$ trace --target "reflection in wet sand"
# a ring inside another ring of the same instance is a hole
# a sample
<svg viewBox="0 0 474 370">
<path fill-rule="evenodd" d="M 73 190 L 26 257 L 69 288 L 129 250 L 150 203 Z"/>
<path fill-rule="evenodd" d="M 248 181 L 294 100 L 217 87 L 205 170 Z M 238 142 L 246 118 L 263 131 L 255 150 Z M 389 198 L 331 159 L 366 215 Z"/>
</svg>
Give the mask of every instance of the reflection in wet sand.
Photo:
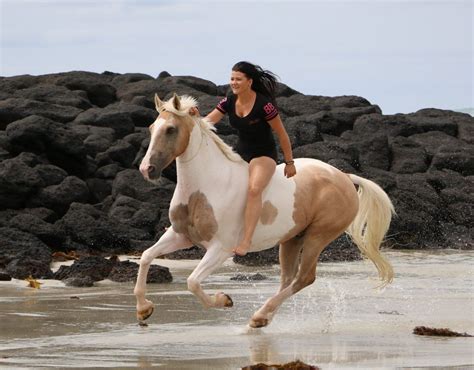
<svg viewBox="0 0 474 370">
<path fill-rule="evenodd" d="M 344 368 L 381 369 L 421 367 L 442 368 L 454 366 L 469 367 L 474 364 L 473 339 L 416 337 L 412 332 L 415 326 L 447 327 L 458 332 L 474 333 L 473 254 L 469 252 L 390 252 L 396 273 L 395 283 L 381 291 L 373 290 L 377 283 L 371 264 L 361 262 L 321 265 L 317 282 L 288 301 L 280 310 L 268 328 L 251 330 L 245 325 L 252 314 L 278 287 L 278 266 L 262 269 L 237 266 L 230 263 L 210 278 L 205 288 L 209 291 L 224 291 L 233 298 L 235 305 L 233 309 L 205 310 L 186 289 L 186 279 L 195 262 L 170 262 L 175 281 L 169 284 L 149 286 L 150 297 L 156 305 L 156 311 L 148 321 L 149 327 L 140 327 L 135 320 L 135 304 L 132 284 L 103 282 L 92 288 L 68 288 L 57 282 L 43 281 L 42 290 L 27 289 L 22 281 L 0 283 L 0 367 L 23 368 L 47 366 L 66 367 L 129 367 L 179 369 L 234 369 L 256 363 L 283 363 L 298 360 L 326 369 Z M 244 282 L 229 280 L 235 274 L 256 272 L 269 276 L 267 280 Z"/>
</svg>

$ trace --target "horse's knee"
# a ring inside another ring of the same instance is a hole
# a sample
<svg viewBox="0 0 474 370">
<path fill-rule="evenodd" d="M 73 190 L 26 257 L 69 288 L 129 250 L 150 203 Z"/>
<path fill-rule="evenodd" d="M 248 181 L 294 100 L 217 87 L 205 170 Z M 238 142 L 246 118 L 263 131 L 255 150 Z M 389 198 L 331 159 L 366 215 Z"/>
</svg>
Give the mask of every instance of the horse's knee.
<svg viewBox="0 0 474 370">
<path fill-rule="evenodd" d="M 152 254 L 147 251 L 144 251 L 141 256 L 140 261 L 140 265 L 142 266 L 146 266 L 150 265 L 153 261 L 154 260 L 154 256 L 150 255 Z"/>
</svg>

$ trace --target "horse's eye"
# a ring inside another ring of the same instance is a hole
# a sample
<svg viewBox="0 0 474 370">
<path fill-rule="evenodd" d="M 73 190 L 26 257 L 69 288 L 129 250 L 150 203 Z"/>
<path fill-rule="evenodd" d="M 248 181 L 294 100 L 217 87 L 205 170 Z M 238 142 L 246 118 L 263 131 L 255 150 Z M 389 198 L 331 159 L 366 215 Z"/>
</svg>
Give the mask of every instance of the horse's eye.
<svg viewBox="0 0 474 370">
<path fill-rule="evenodd" d="M 176 128 L 173 126 L 171 126 L 167 128 L 166 131 L 166 135 L 171 135 L 175 133 L 176 132 Z"/>
</svg>

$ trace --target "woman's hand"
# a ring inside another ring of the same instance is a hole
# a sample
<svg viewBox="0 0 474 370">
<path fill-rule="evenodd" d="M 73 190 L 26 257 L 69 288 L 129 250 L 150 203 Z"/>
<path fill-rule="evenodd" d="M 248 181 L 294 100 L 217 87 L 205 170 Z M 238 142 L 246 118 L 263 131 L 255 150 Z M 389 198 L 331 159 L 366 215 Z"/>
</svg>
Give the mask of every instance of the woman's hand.
<svg viewBox="0 0 474 370">
<path fill-rule="evenodd" d="M 197 107 L 191 107 L 189 110 L 189 114 L 192 116 L 200 116 L 200 113 Z"/>
<path fill-rule="evenodd" d="M 286 164 L 284 170 L 284 175 L 288 178 L 289 178 L 293 177 L 296 173 L 296 169 L 294 163 L 289 163 L 291 164 Z"/>
</svg>

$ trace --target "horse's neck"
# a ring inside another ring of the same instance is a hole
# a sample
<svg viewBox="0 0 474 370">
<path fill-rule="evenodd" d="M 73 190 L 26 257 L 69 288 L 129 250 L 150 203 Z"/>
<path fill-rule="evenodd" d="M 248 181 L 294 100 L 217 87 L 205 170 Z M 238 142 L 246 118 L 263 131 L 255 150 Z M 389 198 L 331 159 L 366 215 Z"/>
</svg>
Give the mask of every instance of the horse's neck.
<svg viewBox="0 0 474 370">
<path fill-rule="evenodd" d="M 245 170 L 243 166 L 228 159 L 209 135 L 201 131 L 200 127 L 194 127 L 190 137 L 190 141 L 184 153 L 176 159 L 178 185 L 181 192 L 189 193 L 198 189 L 202 191 L 216 189 L 220 182 L 228 179 L 224 178 L 230 174 L 238 176 L 241 172 L 245 175 Z"/>
</svg>

